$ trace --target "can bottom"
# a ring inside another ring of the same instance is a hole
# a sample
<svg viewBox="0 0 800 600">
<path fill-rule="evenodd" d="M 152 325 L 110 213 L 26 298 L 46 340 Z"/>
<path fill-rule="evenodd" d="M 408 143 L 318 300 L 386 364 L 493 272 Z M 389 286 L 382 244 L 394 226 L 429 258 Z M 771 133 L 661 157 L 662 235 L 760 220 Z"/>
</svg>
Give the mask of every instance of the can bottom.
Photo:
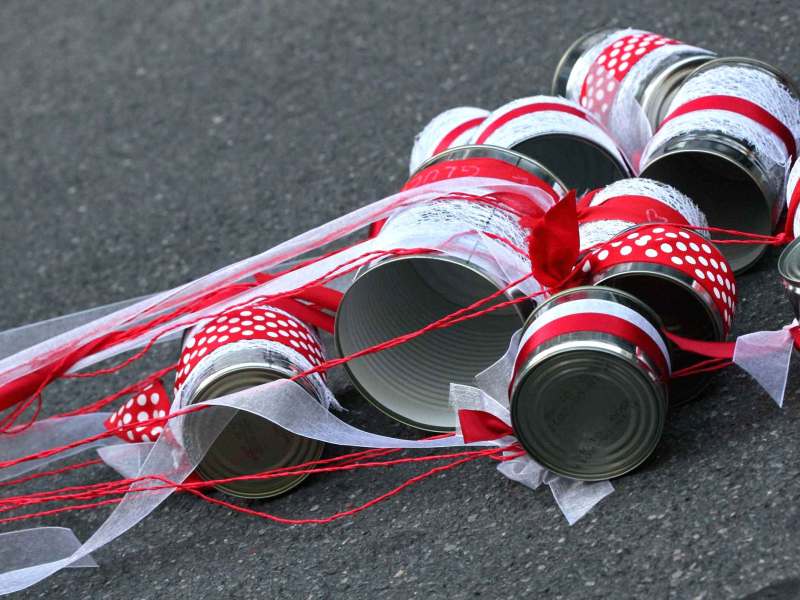
<svg viewBox="0 0 800 600">
<path fill-rule="evenodd" d="M 205 418 L 226 419 L 227 424 L 210 446 L 206 454 L 196 468 L 196 474 L 207 481 L 255 474 L 274 469 L 293 466 L 316 460 L 321 456 L 324 446 L 322 442 L 299 436 L 249 412 L 221 407 L 215 407 L 196 414 L 187 415 L 185 424 L 188 449 L 209 445 L 203 441 L 203 427 L 209 425 Z M 234 496 L 245 498 L 270 498 L 284 493 L 295 487 L 306 478 L 305 474 L 290 477 L 244 480 L 222 483 L 215 486 L 219 490 Z M 233 372 L 208 385 L 192 402 L 199 402 L 219 397 L 275 380 L 283 376 L 266 369 L 251 369 Z"/>
<path fill-rule="evenodd" d="M 557 474 L 580 480 L 595 481 L 619 476 L 639 466 L 654 450 L 661 436 L 667 407 L 665 389 L 624 358 L 598 349 L 567 349 L 551 355 L 530 369 L 516 391 L 512 403 L 512 423 L 518 439 L 536 461 Z"/>
</svg>

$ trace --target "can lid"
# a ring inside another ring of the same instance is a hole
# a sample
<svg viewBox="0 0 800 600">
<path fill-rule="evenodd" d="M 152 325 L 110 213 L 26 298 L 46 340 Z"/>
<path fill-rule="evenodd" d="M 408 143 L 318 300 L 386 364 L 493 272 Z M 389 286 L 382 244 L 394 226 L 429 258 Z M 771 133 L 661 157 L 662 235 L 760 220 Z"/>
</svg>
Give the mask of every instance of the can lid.
<svg viewBox="0 0 800 600">
<path fill-rule="evenodd" d="M 481 158 L 490 158 L 502 161 L 519 168 L 539 178 L 549 185 L 556 193 L 560 197 L 566 194 L 568 188 L 550 169 L 534 159 L 518 152 L 502 147 L 485 144 L 479 145 L 466 145 L 450 148 L 432 157 L 420 165 L 418 169 L 411 175 L 410 179 L 425 169 L 441 162 L 466 159 Z"/>
<path fill-rule="evenodd" d="M 781 277 L 786 283 L 795 286 L 800 286 L 800 238 L 797 238 L 783 249 L 778 260 L 778 270 Z"/>
<path fill-rule="evenodd" d="M 294 434 L 265 419 L 244 411 L 238 411 L 230 418 L 230 409 L 215 406 L 214 411 L 227 411 L 225 417 L 230 419 L 197 467 L 196 472 L 205 481 L 259 473 L 268 470 L 302 464 L 320 458 L 324 443 Z M 241 368 L 226 370 L 200 388 L 191 400 L 191 404 L 219 397 L 286 377 L 286 373 L 264 366 L 247 365 Z M 270 498 L 289 491 L 306 478 L 305 474 L 291 477 L 245 480 L 219 484 L 216 488 L 234 496 L 245 498 Z M 201 413 L 187 415 L 184 428 L 186 432 L 186 446 L 191 456 L 191 447 L 196 447 L 202 438 L 203 414 L 208 410 Z"/>
<path fill-rule="evenodd" d="M 512 423 L 519 440 L 534 460 L 555 473 L 571 478 L 592 481 L 619 476 L 637 467 L 651 454 L 660 439 L 666 414 L 666 397 L 663 390 L 630 362 L 602 344 L 592 346 L 587 344 L 572 345 L 550 355 L 529 371 L 515 392 L 512 404 Z"/>
</svg>

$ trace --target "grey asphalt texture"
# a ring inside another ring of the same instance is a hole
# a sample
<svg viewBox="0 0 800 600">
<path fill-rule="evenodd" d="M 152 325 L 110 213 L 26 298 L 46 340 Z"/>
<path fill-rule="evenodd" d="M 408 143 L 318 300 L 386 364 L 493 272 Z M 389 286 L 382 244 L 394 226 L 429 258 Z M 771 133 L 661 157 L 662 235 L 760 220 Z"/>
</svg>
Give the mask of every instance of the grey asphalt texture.
<svg viewBox="0 0 800 600">
<path fill-rule="evenodd" d="M 441 109 L 463 104 L 493 108 L 513 98 L 546 91 L 559 56 L 576 36 L 599 25 L 637 26 L 729 54 L 754 56 L 800 76 L 799 4 L 795 2 L 469 2 L 344 2 L 328 0 L 194 3 L 5 0 L 0 11 L 0 329 L 176 286 L 396 190 L 403 182 L 414 134 Z M 236 514 L 178 494 L 125 536 L 96 554 L 100 569 L 69 569 L 20 594 L 21 598 L 555 598 L 794 598 L 800 596 L 800 379 L 795 372 L 786 408 L 780 411 L 746 375 L 732 369 L 719 376 L 705 398 L 675 411 L 656 455 L 640 470 L 615 482 L 616 492 L 574 527 L 568 527 L 547 490 L 533 492 L 502 477 L 489 462 L 473 463 L 426 481 L 359 516 L 323 526 L 288 527 Z M 289 497 L 249 505 L 285 516 L 324 516 L 382 493 L 422 469 L 413 465 L 379 472 L 314 477 Z M 742 279 L 737 332 L 779 328 L 791 318 L 776 275 L 776 250 Z M 128 376 L 56 387 L 44 397 L 50 411 L 79 406 L 104 395 L 177 351 L 165 346 Z M 354 423 L 396 435 L 411 434 L 382 418 L 339 379 L 336 385 Z M 55 517 L 40 523 L 69 526 L 84 540 L 108 514 L 101 510 Z M 97 466 L 83 475 L 93 482 L 112 477 L 110 470 Z M 85 479 L 64 475 L 48 483 L 67 486 Z"/>
</svg>

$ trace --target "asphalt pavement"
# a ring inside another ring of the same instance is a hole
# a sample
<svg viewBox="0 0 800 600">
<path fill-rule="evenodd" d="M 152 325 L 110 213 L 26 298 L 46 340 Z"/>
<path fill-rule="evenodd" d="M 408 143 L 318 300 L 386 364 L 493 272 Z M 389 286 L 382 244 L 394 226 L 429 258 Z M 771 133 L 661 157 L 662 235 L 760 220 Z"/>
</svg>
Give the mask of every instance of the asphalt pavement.
<svg viewBox="0 0 800 600">
<path fill-rule="evenodd" d="M 756 57 L 800 76 L 800 5 L 796 2 L 424 2 L 345 2 L 323 0 L 252 2 L 4 1 L 0 13 L 0 329 L 173 287 L 397 190 L 404 180 L 414 134 L 441 109 L 463 104 L 492 108 L 516 97 L 546 92 L 560 54 L 581 33 L 601 25 L 636 26 L 726 53 Z M 722 373 L 704 398 L 674 412 L 655 456 L 640 470 L 615 482 L 617 491 L 574 527 L 567 525 L 546 489 L 534 492 L 504 479 L 489 462 L 476 462 L 433 478 L 356 517 L 321 526 L 285 526 L 230 512 L 178 493 L 135 529 L 95 555 L 100 569 L 69 569 L 18 595 L 23 598 L 470 598 L 800 598 L 800 378 L 796 368 L 785 409 L 778 409 L 745 374 L 732 370 Z M 325 516 L 381 493 L 422 470 L 413 464 L 381 472 L 318 476 L 287 497 L 249 505 L 285 516 Z M 776 250 L 741 279 L 737 332 L 779 328 L 791 318 L 776 273 Z M 128 380 L 114 378 L 56 387 L 44 397 L 48 412 L 85 404 Z M 410 433 L 382 418 L 338 377 L 336 387 L 353 423 L 398 435 Z M 38 523 L 72 527 L 83 540 L 100 525 L 108 510 L 64 514 Z M 111 478 L 110 470 L 96 466 L 80 476 L 64 475 L 48 482 L 55 486 Z M 162 347 L 138 372 L 175 353 L 175 347 Z"/>
</svg>

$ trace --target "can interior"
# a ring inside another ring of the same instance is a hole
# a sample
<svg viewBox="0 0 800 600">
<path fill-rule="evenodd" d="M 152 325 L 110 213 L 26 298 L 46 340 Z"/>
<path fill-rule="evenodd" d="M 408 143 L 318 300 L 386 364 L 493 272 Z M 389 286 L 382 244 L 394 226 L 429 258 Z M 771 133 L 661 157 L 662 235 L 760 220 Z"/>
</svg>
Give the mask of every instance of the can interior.
<svg viewBox="0 0 800 600">
<path fill-rule="evenodd" d="M 733 161 L 719 155 L 701 151 L 686 150 L 662 155 L 646 166 L 640 176 L 669 184 L 693 199 L 704 212 L 711 226 L 768 235 L 772 234 L 772 217 L 770 203 L 759 186 L 747 172 Z M 754 264 L 763 253 L 766 247 L 759 244 L 723 244 L 719 247 L 735 272 L 741 272 Z M 713 233 L 712 239 L 731 239 L 729 235 Z"/>
<path fill-rule="evenodd" d="M 639 368 L 623 357 L 599 348 L 579 348 L 581 340 L 570 334 L 571 349 L 552 354 L 526 371 L 515 391 L 512 403 L 512 418 L 514 429 L 521 443 L 535 460 L 555 473 L 575 479 L 593 481 L 619 476 L 637 467 L 652 453 L 660 438 L 665 420 L 666 404 L 664 391 Z M 613 346 L 613 338 L 606 340 Z"/>
<path fill-rule="evenodd" d="M 604 149 L 591 141 L 565 134 L 546 134 L 529 139 L 512 147 L 512 149 L 541 163 L 550 170 L 570 189 L 575 189 L 580 194 L 590 190 L 605 186 L 613 182 L 630 176 L 625 166 L 621 164 Z"/>
<path fill-rule="evenodd" d="M 197 467 L 196 472 L 201 478 L 207 480 L 254 474 L 273 469 L 301 464 L 319 458 L 325 444 L 292 433 L 267 420 L 248 412 L 222 407 L 215 407 L 186 417 L 187 449 L 200 444 L 207 446 L 202 440 L 205 418 L 225 418 L 230 420 L 210 446 L 207 453 Z M 193 403 L 220 397 L 276 380 L 283 376 L 266 369 L 248 369 L 228 373 L 206 387 L 193 399 Z M 293 477 L 238 481 L 217 485 L 218 489 L 239 497 L 252 498 L 262 498 L 271 497 L 285 492 L 299 484 L 307 475 Z"/>
<path fill-rule="evenodd" d="M 505 353 L 511 336 L 522 325 L 522 316 L 512 307 L 507 307 L 474 319 L 467 320 L 451 327 L 430 331 L 404 344 L 350 361 L 346 367 L 356 387 L 371 401 L 391 416 L 413 426 L 432 431 L 450 430 L 455 427 L 455 416 L 449 404 L 449 383 L 471 384 L 476 374 L 490 365 Z M 423 327 L 498 290 L 497 286 L 471 267 L 445 258 L 432 256 L 394 260 L 377 264 L 357 279 L 345 294 L 336 317 L 336 343 L 343 356 Z"/>
<path fill-rule="evenodd" d="M 717 320 L 710 306 L 699 297 L 698 293 L 684 283 L 665 274 L 658 274 L 651 272 L 627 272 L 613 275 L 598 282 L 603 285 L 628 292 L 646 304 L 660 316 L 664 328 L 671 333 L 700 340 L 721 341 L 722 337 L 721 326 L 716 325 Z M 686 377 L 681 377 L 670 381 L 670 403 L 674 405 L 683 403 L 694 398 L 703 390 L 713 377 L 713 373 L 705 373 Z M 704 360 L 696 354 L 685 352 L 672 345 L 671 354 L 672 371 L 676 371 Z"/>
</svg>

